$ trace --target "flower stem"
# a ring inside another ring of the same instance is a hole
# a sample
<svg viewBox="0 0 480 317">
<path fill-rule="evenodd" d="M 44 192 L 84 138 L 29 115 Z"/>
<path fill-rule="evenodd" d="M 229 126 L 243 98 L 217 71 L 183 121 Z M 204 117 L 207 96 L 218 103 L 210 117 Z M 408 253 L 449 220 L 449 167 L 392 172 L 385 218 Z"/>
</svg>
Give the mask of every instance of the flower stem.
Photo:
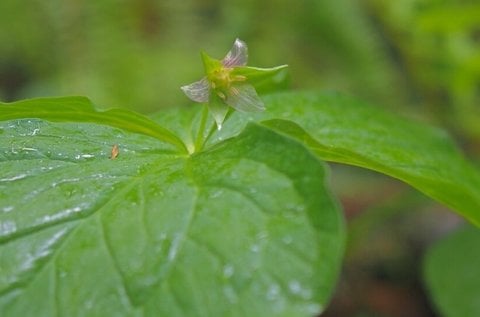
<svg viewBox="0 0 480 317">
<path fill-rule="evenodd" d="M 218 126 L 214 123 L 211 127 L 205 139 L 205 142 L 212 136 L 214 132 L 219 131 Z M 226 113 L 225 118 L 222 124 L 222 125 L 225 124 L 225 123 L 232 114 L 234 111 L 233 112 L 232 108 L 228 108 L 227 115 Z"/>
<path fill-rule="evenodd" d="M 206 140 L 204 137 L 205 128 L 208 117 L 209 110 L 207 105 L 204 105 L 202 112 L 200 124 L 195 142 L 195 152 L 197 152 L 201 151 Z"/>
<path fill-rule="evenodd" d="M 206 127 L 208 119 L 209 111 L 208 105 L 204 105 L 203 111 L 202 112 L 201 119 L 194 146 L 194 152 L 200 152 L 203 148 L 205 144 L 208 140 L 214 133 L 214 132 L 218 131 L 217 125 L 213 119 L 209 129 Z M 224 124 L 233 112 L 229 107 L 227 114 L 226 113 Z M 208 134 L 205 136 L 205 132 Z"/>
</svg>

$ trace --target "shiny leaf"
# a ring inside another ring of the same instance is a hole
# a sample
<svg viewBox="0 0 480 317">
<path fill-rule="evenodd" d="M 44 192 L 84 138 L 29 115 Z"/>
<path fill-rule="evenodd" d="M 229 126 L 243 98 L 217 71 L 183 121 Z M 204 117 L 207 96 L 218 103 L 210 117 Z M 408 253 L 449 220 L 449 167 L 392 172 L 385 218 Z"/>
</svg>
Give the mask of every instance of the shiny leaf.
<svg viewBox="0 0 480 317">
<path fill-rule="evenodd" d="M 171 144 L 181 151 L 185 151 L 185 147 L 181 140 L 173 133 L 138 113 L 122 109 L 113 109 L 105 111 L 100 111 L 96 110 L 90 100 L 84 97 L 61 97 L 57 98 L 41 98 L 26 100 L 10 103 L 0 103 L 0 121 L 25 118 L 34 118 L 45 119 L 50 121 L 73 122 L 91 122 L 119 128 L 135 133 L 139 133 L 150 136 Z"/>
<path fill-rule="evenodd" d="M 339 210 L 325 187 L 325 166 L 300 143 L 259 125 L 251 123 L 236 137 L 218 143 L 207 150 L 190 155 L 172 151 L 170 145 L 153 138 L 102 125 L 82 123 L 53 123 L 36 119 L 0 121 L 0 316 L 313 316 L 323 310 L 334 287 L 343 247 L 343 228 Z M 185 131 L 178 135 L 192 135 L 193 118 L 190 111 L 178 111 L 175 116 L 159 114 L 174 129 Z M 118 154 L 114 160 L 110 158 L 114 145 L 118 145 Z M 31 114 L 35 118 L 35 102 L 31 101 Z M 38 100 L 39 108 L 43 109 L 46 100 Z"/>
<path fill-rule="evenodd" d="M 373 107 L 356 99 L 336 94 L 300 93 L 280 93 L 263 98 L 266 109 L 264 113 L 233 114 L 224 127 L 212 140 L 224 139 L 241 131 L 247 122 L 252 121 L 262 122 L 266 126 L 278 132 L 302 142 L 322 159 L 329 161 L 353 165 L 377 171 L 404 181 L 429 196 L 445 204 L 478 226 L 480 222 L 480 171 L 466 161 L 456 146 L 444 131 L 388 113 L 377 107 Z"/>
</svg>

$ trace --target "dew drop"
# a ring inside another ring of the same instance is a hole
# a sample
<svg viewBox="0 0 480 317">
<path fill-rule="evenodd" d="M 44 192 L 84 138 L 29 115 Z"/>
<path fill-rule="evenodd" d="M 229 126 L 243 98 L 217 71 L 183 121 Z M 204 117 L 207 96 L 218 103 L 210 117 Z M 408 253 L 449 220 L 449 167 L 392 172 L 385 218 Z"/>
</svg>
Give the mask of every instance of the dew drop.
<svg viewBox="0 0 480 317">
<path fill-rule="evenodd" d="M 298 205 L 295 207 L 295 211 L 299 212 L 303 212 L 305 210 L 305 206 L 303 205 Z"/>
<path fill-rule="evenodd" d="M 272 284 L 268 287 L 267 294 L 267 299 L 270 300 L 275 300 L 278 296 L 280 293 L 280 288 L 278 284 Z"/>
<path fill-rule="evenodd" d="M 268 232 L 266 231 L 263 231 L 259 232 L 256 236 L 258 240 L 264 240 L 268 238 Z"/>
<path fill-rule="evenodd" d="M 306 308 L 307 313 L 313 315 L 317 315 L 322 312 L 323 308 L 320 304 L 314 303 L 307 305 Z"/>
<path fill-rule="evenodd" d="M 288 245 L 292 243 L 293 241 L 293 240 L 292 236 L 288 235 L 286 237 L 285 235 L 282 239 L 283 242 Z"/>
<path fill-rule="evenodd" d="M 7 207 L 3 207 L 2 210 L 3 213 L 7 213 L 11 212 L 14 208 L 14 206 L 5 206 Z"/>
<path fill-rule="evenodd" d="M 229 264 L 228 264 L 224 266 L 223 271 L 223 275 L 225 278 L 229 278 L 233 276 L 235 270 L 234 269 L 233 265 Z"/>
<path fill-rule="evenodd" d="M 87 300 L 85 303 L 85 307 L 87 310 L 91 310 L 93 308 L 94 304 L 93 300 Z"/>
<path fill-rule="evenodd" d="M 294 203 L 288 203 L 290 204 L 286 204 L 285 207 L 286 209 L 291 210 L 295 210 L 296 212 L 297 205 Z"/>
<path fill-rule="evenodd" d="M 28 147 L 24 147 L 20 149 L 25 152 L 33 152 L 31 151 L 35 152 L 38 152 L 38 150 L 34 148 Z"/>
<path fill-rule="evenodd" d="M 299 294 L 302 290 L 302 288 L 299 282 L 295 280 L 292 280 L 288 285 L 290 291 L 294 294 Z"/>
<path fill-rule="evenodd" d="M 291 293 L 299 296 L 305 300 L 308 300 L 312 298 L 312 291 L 309 289 L 303 288 L 301 284 L 297 281 L 296 280 L 292 280 L 288 285 L 288 287 Z"/>
<path fill-rule="evenodd" d="M 214 191 L 210 196 L 210 198 L 216 198 L 222 195 L 223 194 L 223 190 L 216 190 L 218 191 Z"/>
<path fill-rule="evenodd" d="M 16 223 L 12 221 L 3 221 L 5 222 L 0 222 L 0 236 L 8 235 L 9 234 L 14 233 L 17 229 Z"/>
<path fill-rule="evenodd" d="M 19 174 L 11 177 L 3 178 L 0 179 L 0 182 L 11 181 L 13 181 L 25 178 L 26 176 L 27 178 L 27 174 Z"/>
<path fill-rule="evenodd" d="M 306 300 L 308 300 L 312 298 L 312 291 L 309 289 L 302 289 L 301 293 L 301 297 Z"/>
<path fill-rule="evenodd" d="M 233 304 L 238 302 L 238 298 L 236 293 L 234 289 L 230 286 L 225 286 L 223 289 L 223 291 L 228 301 Z"/>
<path fill-rule="evenodd" d="M 180 246 L 181 240 L 181 235 L 176 235 L 176 236 L 172 242 L 171 246 L 168 252 L 168 256 L 167 256 L 169 261 L 173 261 L 176 257 L 178 250 Z"/>
</svg>

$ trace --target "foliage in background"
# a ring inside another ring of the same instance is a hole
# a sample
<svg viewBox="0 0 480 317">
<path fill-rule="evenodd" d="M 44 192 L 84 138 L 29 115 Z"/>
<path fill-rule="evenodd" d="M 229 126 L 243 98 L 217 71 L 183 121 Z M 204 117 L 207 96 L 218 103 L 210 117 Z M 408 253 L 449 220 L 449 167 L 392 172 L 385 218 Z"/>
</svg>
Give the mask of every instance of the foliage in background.
<svg viewBox="0 0 480 317">
<path fill-rule="evenodd" d="M 426 257 L 424 269 L 425 271 L 425 280 L 427 285 L 431 291 L 432 297 L 443 316 L 448 317 L 462 316 L 467 317 L 472 317 L 479 316 L 480 312 L 480 303 L 478 299 L 480 291 L 480 279 L 478 273 L 478 268 L 480 265 L 480 250 L 478 246 L 480 242 L 480 232 L 477 227 L 472 227 L 466 226 L 439 242 L 429 250 Z"/>
<path fill-rule="evenodd" d="M 223 1 L 215 0 L 190 2 L 142 0 L 121 2 L 110 0 L 100 1 L 21 1 L 7 0 L 0 3 L 0 39 L 0 96 L 8 100 L 41 95 L 89 95 L 100 105 L 112 105 L 150 112 L 187 101 L 178 92 L 178 87 L 201 74 L 197 66 L 197 47 L 205 47 L 213 56 L 220 55 L 236 36 L 244 39 L 258 51 L 251 64 L 271 66 L 284 62 L 292 66 L 292 86 L 306 88 L 332 88 L 349 92 L 377 104 L 387 105 L 401 112 L 412 112 L 429 120 L 443 120 L 474 152 L 478 139 L 479 101 L 480 61 L 478 33 L 480 5 L 474 1 L 455 1 L 415 0 L 401 1 L 367 0 L 355 2 L 345 0 L 301 1 L 292 6 L 289 0 L 245 1 Z"/>
</svg>

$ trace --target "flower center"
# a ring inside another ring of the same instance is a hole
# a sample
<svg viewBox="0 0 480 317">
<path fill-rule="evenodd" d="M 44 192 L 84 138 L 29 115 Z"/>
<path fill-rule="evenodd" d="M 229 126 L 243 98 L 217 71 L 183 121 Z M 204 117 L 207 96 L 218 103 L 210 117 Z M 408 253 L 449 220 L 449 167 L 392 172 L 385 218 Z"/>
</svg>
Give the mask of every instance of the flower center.
<svg viewBox="0 0 480 317">
<path fill-rule="evenodd" d="M 233 82 L 241 81 L 245 81 L 247 79 L 243 76 L 237 75 L 231 75 L 233 68 L 223 67 L 223 66 L 214 70 L 209 74 L 208 79 L 210 82 L 212 88 L 222 99 L 226 99 L 226 96 Z"/>
</svg>

